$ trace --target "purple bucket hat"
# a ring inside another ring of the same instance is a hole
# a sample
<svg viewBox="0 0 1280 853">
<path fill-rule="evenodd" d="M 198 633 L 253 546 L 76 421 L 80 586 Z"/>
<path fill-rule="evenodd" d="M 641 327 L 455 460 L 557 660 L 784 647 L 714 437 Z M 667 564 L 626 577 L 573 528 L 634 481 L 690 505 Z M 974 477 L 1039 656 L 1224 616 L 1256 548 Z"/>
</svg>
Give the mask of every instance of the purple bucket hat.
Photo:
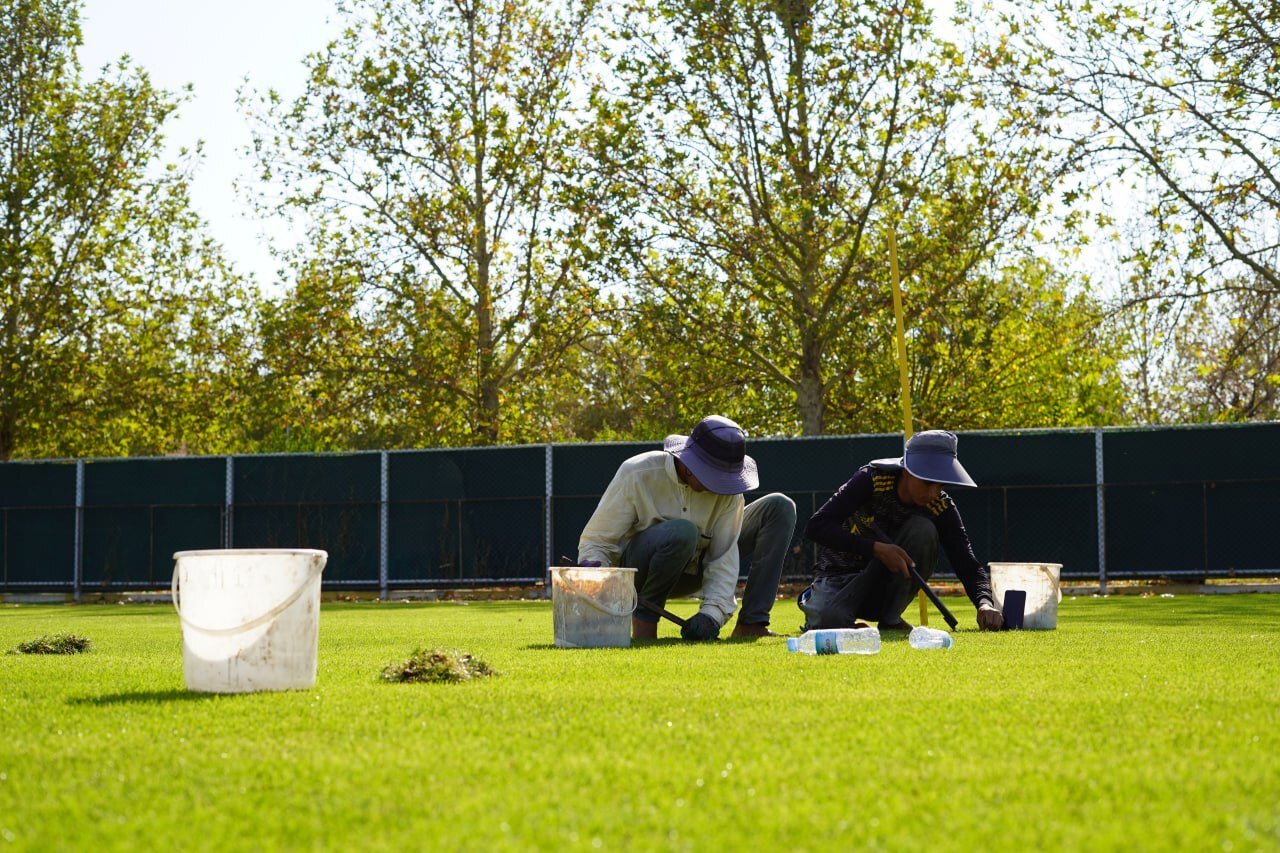
<svg viewBox="0 0 1280 853">
<path fill-rule="evenodd" d="M 958 440 L 955 434 L 945 430 L 931 430 L 915 434 L 907 441 L 903 457 L 874 460 L 870 464 L 878 468 L 904 469 L 919 479 L 949 485 L 973 487 L 978 486 L 957 459 L 957 448 Z"/>
<path fill-rule="evenodd" d="M 725 417 L 713 415 L 700 420 L 689 436 L 671 435 L 664 442 L 664 450 L 679 459 L 708 490 L 721 495 L 736 495 L 757 488 L 759 481 L 756 462 L 745 454 L 745 436 L 738 424 Z"/>
</svg>

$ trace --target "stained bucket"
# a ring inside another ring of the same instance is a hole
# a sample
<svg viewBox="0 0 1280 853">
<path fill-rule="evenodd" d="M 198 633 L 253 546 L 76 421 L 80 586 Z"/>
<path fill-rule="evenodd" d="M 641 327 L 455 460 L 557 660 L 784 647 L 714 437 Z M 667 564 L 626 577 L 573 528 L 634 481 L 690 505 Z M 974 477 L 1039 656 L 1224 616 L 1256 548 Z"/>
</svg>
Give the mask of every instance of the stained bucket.
<svg viewBox="0 0 1280 853">
<path fill-rule="evenodd" d="M 1029 630 L 1056 630 L 1058 604 L 1061 599 L 1060 578 L 1061 564 L 1051 563 L 1007 563 L 993 562 L 989 564 L 995 605 L 1003 611 L 1006 591 L 1022 590 L 1026 593 L 1022 628 Z"/>
<path fill-rule="evenodd" d="M 184 679 L 187 690 L 216 693 L 239 693 L 312 688 L 316 680 L 321 574 L 327 560 L 326 551 L 306 549 L 225 549 L 176 552 L 171 596 L 182 625 Z"/>
<path fill-rule="evenodd" d="M 634 568 L 551 567 L 554 643 L 557 648 L 577 648 L 630 647 L 631 617 L 637 603 Z"/>
</svg>

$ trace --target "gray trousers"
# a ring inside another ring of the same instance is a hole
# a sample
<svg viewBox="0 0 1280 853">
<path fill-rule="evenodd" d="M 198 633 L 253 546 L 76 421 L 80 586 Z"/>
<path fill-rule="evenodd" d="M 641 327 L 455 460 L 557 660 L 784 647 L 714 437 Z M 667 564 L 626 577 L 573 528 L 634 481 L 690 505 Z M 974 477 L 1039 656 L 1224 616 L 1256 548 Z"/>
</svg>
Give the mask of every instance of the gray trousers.
<svg viewBox="0 0 1280 853">
<path fill-rule="evenodd" d="M 737 545 L 741 562 L 751 561 L 738 619 L 741 624 L 768 624 L 787 552 L 795 532 L 796 511 L 794 502 L 784 494 L 772 493 L 747 504 Z M 697 552 L 700 534 L 695 524 L 685 519 L 673 519 L 653 526 L 634 537 L 622 552 L 622 565 L 637 568 L 635 579 L 638 596 L 664 608 L 668 598 L 690 595 L 702 589 L 703 569 L 699 564 L 697 574 L 683 571 Z M 660 617 L 641 606 L 634 612 L 637 619 L 656 622 Z"/>
<path fill-rule="evenodd" d="M 897 623 L 919 589 L 915 582 L 891 571 L 874 557 L 856 574 L 817 578 L 801 595 L 798 604 L 806 617 L 805 630 L 848 627 L 860 619 L 889 625 Z M 924 516 L 911 516 L 893 540 L 911 556 L 920 575 L 927 581 L 936 569 L 939 542 L 935 525 Z"/>
</svg>

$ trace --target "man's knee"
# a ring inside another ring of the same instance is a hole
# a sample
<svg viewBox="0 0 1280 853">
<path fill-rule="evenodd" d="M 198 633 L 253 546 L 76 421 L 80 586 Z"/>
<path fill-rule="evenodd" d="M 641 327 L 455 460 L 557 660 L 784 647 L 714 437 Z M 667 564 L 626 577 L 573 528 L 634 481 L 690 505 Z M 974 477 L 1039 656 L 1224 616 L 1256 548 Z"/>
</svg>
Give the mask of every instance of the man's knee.
<svg viewBox="0 0 1280 853">
<path fill-rule="evenodd" d="M 671 553 L 686 553 L 690 555 L 696 550 L 699 539 L 699 531 L 697 525 L 688 519 L 673 519 L 657 524 L 645 531 L 660 538 L 657 544 L 657 549 Z"/>
<path fill-rule="evenodd" d="M 782 493 L 771 493 L 752 502 L 748 507 L 752 512 L 760 514 L 762 523 L 768 523 L 787 524 L 794 529 L 796 517 L 796 506 L 794 501 L 788 496 Z"/>
<path fill-rule="evenodd" d="M 906 551 L 914 560 L 920 573 L 927 578 L 932 574 L 936 566 L 939 543 L 937 528 L 931 520 L 919 515 L 913 515 L 907 519 L 899 531 L 896 543 Z"/>
</svg>

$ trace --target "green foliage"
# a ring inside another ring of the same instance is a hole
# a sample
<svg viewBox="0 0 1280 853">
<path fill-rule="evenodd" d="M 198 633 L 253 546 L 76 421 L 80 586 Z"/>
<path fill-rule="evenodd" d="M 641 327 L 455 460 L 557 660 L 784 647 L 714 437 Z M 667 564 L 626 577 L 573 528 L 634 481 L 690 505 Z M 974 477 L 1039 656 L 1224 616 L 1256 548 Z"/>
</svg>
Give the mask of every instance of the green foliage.
<svg viewBox="0 0 1280 853">
<path fill-rule="evenodd" d="M 32 640 L 21 642 L 10 653 L 15 654 L 56 654 L 61 655 L 85 653 L 92 649 L 92 641 L 85 637 L 68 633 L 57 633 L 49 635 L 42 635 Z"/>
<path fill-rule="evenodd" d="M 908 287 L 908 356 L 913 412 L 918 428 L 985 429 L 1119 424 L 1125 402 L 1118 364 L 1125 353 L 1124 340 L 1112 334 L 1095 302 L 1042 261 L 1030 257 L 1001 271 L 998 279 L 977 274 L 954 290 L 918 293 Z M 900 392 L 896 361 L 891 350 L 893 315 L 886 311 L 878 316 L 880 367 L 838 377 L 835 386 L 841 405 L 832 421 L 850 432 L 891 432 L 901 428 L 901 414 L 893 409 Z M 868 399 L 883 401 L 880 409 L 865 404 Z"/>
<path fill-rule="evenodd" d="M 531 2 L 356 1 L 341 7 L 344 35 L 307 59 L 310 75 L 306 91 L 289 104 L 270 91 L 254 105 L 260 122 L 254 146 L 269 185 L 260 202 L 267 210 L 302 218 L 308 235 L 289 255 L 295 276 L 291 292 L 266 314 L 265 368 L 270 396 L 280 401 L 271 429 L 302 427 L 319 440 L 346 446 L 430 446 L 537 440 L 551 428 L 524 403 L 561 380 L 577 346 L 599 333 L 594 317 L 604 304 L 584 270 L 599 251 L 594 212 L 583 195 L 574 151 L 582 97 L 576 82 L 584 71 L 595 2 L 548 5 Z"/>
<path fill-rule="evenodd" d="M 1197 414 L 1197 421 L 1272 421 L 1280 419 L 1280 291 L 1265 286 L 1257 288 L 1238 287 L 1217 298 L 1212 309 L 1200 311 L 1178 331 L 1177 347 L 1184 370 L 1187 398 L 1178 408 L 1178 412 Z"/>
<path fill-rule="evenodd" d="M 187 191 L 190 162 L 161 164 L 162 128 L 180 101 L 152 86 L 146 74 L 123 59 L 91 81 L 82 78 L 76 54 L 80 39 L 78 3 L 46 0 L 4 0 L 0 10 L 0 346 L 0 457 L 147 454 L 178 450 L 208 451 L 225 447 L 225 437 L 211 413 L 224 409 L 228 373 L 243 350 L 247 297 L 192 213 Z"/>
<path fill-rule="evenodd" d="M 1008 88 L 1040 104 L 1048 125 L 1081 171 L 1069 200 L 1094 204 L 1098 238 L 1117 244 L 1118 264 L 1103 275 L 1114 278 L 1120 324 L 1131 329 L 1136 350 L 1129 362 L 1129 419 L 1156 422 L 1274 417 L 1266 376 L 1273 374 L 1267 303 L 1279 289 L 1280 146 L 1277 142 L 1276 104 L 1280 104 L 1280 7 L 1275 2 L 1122 2 L 1074 0 L 1051 4 L 1000 3 L 1000 18 L 987 24 L 1009 34 L 998 66 Z"/>
<path fill-rule="evenodd" d="M 1133 390 L 1130 396 L 1131 419 L 1154 423 L 1206 422 L 1242 422 L 1280 418 L 1280 309 L 1276 292 L 1263 284 L 1235 280 L 1224 292 L 1206 295 L 1194 301 L 1161 299 L 1137 303 L 1121 315 L 1141 345 L 1130 378 Z"/>
<path fill-rule="evenodd" d="M 782 432 L 862 431 L 897 412 L 896 398 L 879 380 L 895 362 L 891 327 L 880 322 L 892 302 L 886 245 L 890 230 L 898 232 L 913 332 L 923 340 L 974 338 L 963 325 L 991 323 L 995 318 L 931 310 L 948 299 L 989 310 L 992 300 L 966 294 L 991 289 L 983 282 L 1015 275 L 1021 262 L 1013 244 L 1030 230 L 1061 162 L 1045 155 L 1032 111 L 1009 111 L 996 120 L 985 107 L 984 69 L 934 34 L 925 5 L 836 2 L 753 6 L 727 0 L 628 5 L 612 64 L 624 85 L 619 96 L 597 98 L 596 152 L 611 180 L 619 245 L 618 273 L 641 287 L 640 325 L 627 329 L 638 341 L 663 341 L 671 359 L 697 365 L 696 382 L 734 401 L 743 422 Z M 914 391 L 938 398 L 960 390 L 985 361 L 976 338 L 965 350 L 970 375 L 913 378 Z M 1042 311 L 1055 340 L 1075 338 L 1074 346 L 1046 348 L 1041 358 L 1072 351 L 1093 331 L 1077 318 Z M 1013 352 L 993 354 L 997 364 L 1021 370 L 1023 362 Z M 1108 367 L 1100 360 L 1086 373 L 1101 376 Z M 915 359 L 935 361 L 935 353 L 920 351 Z M 1066 373 L 1060 362 L 1044 371 Z"/>
<path fill-rule="evenodd" d="M 1052 189 L 1083 199 L 1080 173 L 1090 158 L 1120 151 L 1166 173 L 1199 144 L 1224 164 L 1211 183 L 1156 199 L 1157 238 L 1132 256 L 1145 298 L 1166 298 L 1176 279 L 1164 260 L 1179 251 L 1187 281 L 1207 281 L 1225 246 L 1270 290 L 1264 226 L 1275 218 L 1263 105 L 1277 75 L 1245 48 L 1269 43 L 1274 14 L 1244 21 L 1236 4 L 1197 8 L 1185 31 L 1160 31 L 1120 8 L 1085 12 L 1068 3 L 1006 17 L 1007 26 L 976 26 L 963 48 L 940 36 L 923 1 L 748 4 L 730 0 L 540 4 L 532 0 L 348 0 L 339 5 L 342 35 L 306 58 L 307 88 L 291 100 L 271 91 L 244 96 L 256 124 L 252 150 L 262 174 L 258 208 L 297 223 L 298 244 L 280 248 L 287 289 L 265 300 L 234 274 L 192 210 L 186 187 L 200 149 L 162 163 L 163 127 L 187 97 L 158 90 L 125 58 L 90 80 L 78 68 L 78 2 L 0 0 L 0 457 L 365 449 L 662 437 L 713 411 L 733 416 L 755 436 L 898 430 L 899 399 L 887 243 L 896 234 L 904 289 L 915 427 L 973 428 L 1108 424 L 1143 408 L 1125 404 L 1117 370 L 1143 330 L 1105 317 L 1082 282 L 1026 248 L 1042 239 Z M 1081 99 L 1093 53 L 1053 57 L 1030 24 L 1052 22 L 1076 44 L 1110 45 L 1145 74 L 1127 127 L 1160 145 L 1112 144 L 1106 120 L 1082 134 L 1069 121 L 1125 95 L 1138 78 L 1102 74 L 1096 103 Z M 1268 326 L 1240 322 L 1254 331 L 1235 341 L 1214 321 L 1214 341 L 1163 327 L 1158 339 L 1214 355 L 1186 388 L 1267 390 L 1274 372 L 1260 346 Z M 1205 417 L 1263 417 L 1274 408 L 1258 395 L 1224 390 L 1223 401 L 1181 409 Z M 1069 207 L 1058 223 L 1064 250 L 1083 232 L 1085 219 Z M 1175 74 L 1199 61 L 1215 73 L 1189 88 Z M 1219 145 L 1203 129 L 1211 118 L 1236 134 Z"/>
<path fill-rule="evenodd" d="M 388 665 L 382 670 L 381 677 L 384 681 L 400 683 L 410 682 L 443 683 L 459 683 L 499 675 L 488 664 L 472 655 L 454 650 L 417 648 L 406 661 Z"/>
<path fill-rule="evenodd" d="M 1280 672 L 1280 636 L 1270 595 L 1064 598 L 1056 631 L 979 634 L 969 605 L 949 598 L 963 628 L 947 652 L 917 651 L 886 633 L 879 655 L 811 657 L 787 653 L 782 639 L 685 645 L 665 623 L 657 642 L 626 649 L 554 649 L 550 602 L 324 604 L 320 617 L 318 679 L 312 690 L 242 695 L 201 694 L 184 691 L 177 615 L 167 606 L 0 607 L 0 649 L 47 629 L 50 619 L 77 633 L 91 627 L 100 648 L 88 657 L 0 656 L 0 836 L 15 850 L 175 848 L 529 850 L 654 849 L 1121 850 L 1263 850 L 1279 845 L 1280 738 L 1274 695 Z M 505 673 L 463 689 L 394 688 L 371 676 L 371 668 L 418 644 L 472 649 Z M 775 605 L 775 625 L 799 619 L 793 601 Z M 689 616 L 698 604 L 676 600 L 670 608 Z"/>
<path fill-rule="evenodd" d="M 1280 285 L 1274 254 L 1279 245 L 1273 223 L 1280 212 L 1280 147 L 1276 147 L 1274 105 L 1280 98 L 1280 68 L 1273 59 L 1280 48 L 1280 11 L 1275 4 L 1221 3 L 1182 0 L 1172 3 L 1062 3 L 1033 12 L 1017 11 L 1030 49 L 1048 64 L 1032 85 L 1060 115 L 1058 121 L 1078 135 L 1081 156 L 1093 157 L 1122 178 L 1137 173 L 1152 192 L 1144 244 L 1133 245 L 1133 261 L 1163 279 L 1163 286 L 1193 291 L 1220 275 L 1218 269 L 1224 262 L 1275 289 Z"/>
</svg>

